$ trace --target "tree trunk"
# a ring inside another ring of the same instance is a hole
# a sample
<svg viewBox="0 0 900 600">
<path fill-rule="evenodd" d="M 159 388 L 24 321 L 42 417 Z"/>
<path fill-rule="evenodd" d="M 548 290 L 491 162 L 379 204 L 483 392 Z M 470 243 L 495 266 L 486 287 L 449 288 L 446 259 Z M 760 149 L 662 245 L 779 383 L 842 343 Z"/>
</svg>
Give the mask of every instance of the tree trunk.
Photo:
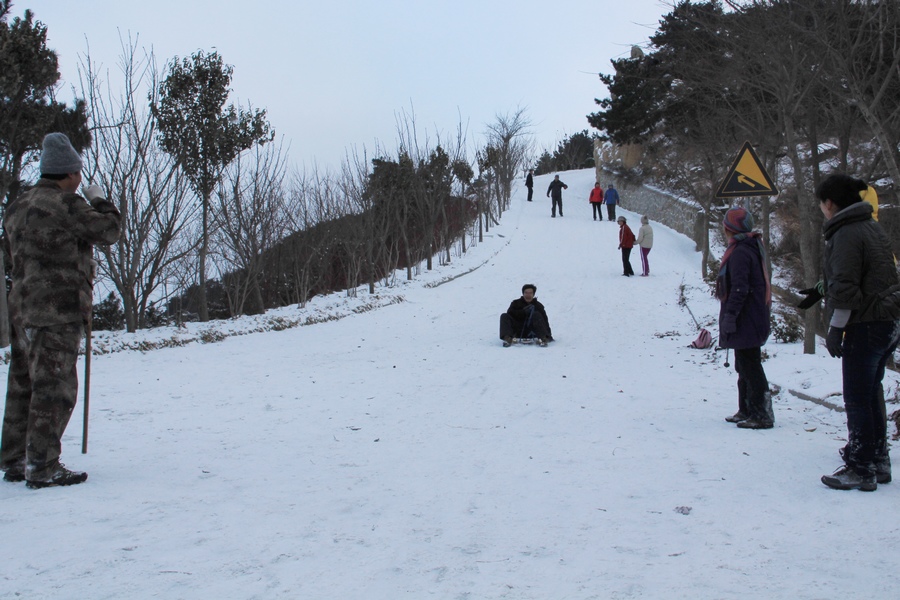
<svg viewBox="0 0 900 600">
<path fill-rule="evenodd" d="M 207 190 L 204 193 L 202 209 L 202 240 L 199 252 L 198 277 L 199 281 L 198 300 L 198 304 L 199 318 L 201 322 L 209 322 L 206 287 L 206 263 L 208 251 L 209 234 L 208 225 L 208 216 L 209 198 L 211 192 Z"/>
<path fill-rule="evenodd" d="M 784 128 L 786 145 L 793 169 L 796 188 L 796 199 L 800 229 L 800 243 L 801 259 L 803 266 L 804 284 L 809 287 L 814 286 L 818 280 L 819 272 L 819 229 L 815 227 L 819 221 L 812 212 L 812 202 L 807 198 L 803 188 L 804 175 L 801 159 L 797 150 L 797 140 L 792 118 L 786 114 Z M 816 311 L 806 311 L 804 318 L 804 354 L 815 354 L 816 340 Z"/>
<path fill-rule="evenodd" d="M 137 304 L 134 297 L 129 294 L 122 294 L 122 299 L 126 330 L 129 333 L 135 333 L 138 325 L 138 313 Z"/>
</svg>

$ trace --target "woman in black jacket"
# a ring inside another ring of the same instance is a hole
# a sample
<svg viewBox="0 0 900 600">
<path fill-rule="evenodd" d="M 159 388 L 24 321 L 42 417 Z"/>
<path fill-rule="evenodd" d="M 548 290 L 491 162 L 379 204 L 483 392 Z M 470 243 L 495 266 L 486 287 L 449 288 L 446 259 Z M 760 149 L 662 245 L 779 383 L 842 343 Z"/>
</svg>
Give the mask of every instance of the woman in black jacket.
<svg viewBox="0 0 900 600">
<path fill-rule="evenodd" d="M 891 470 L 886 437 L 886 413 L 882 385 L 886 363 L 900 341 L 900 281 L 889 238 L 882 228 L 872 217 L 872 206 L 861 199 L 867 188 L 866 182 L 841 174 L 834 174 L 825 179 L 815 191 L 825 218 L 824 235 L 826 243 L 824 268 L 826 309 L 833 311 L 825 345 L 831 356 L 842 358 L 843 394 L 847 417 L 848 443 L 839 451 L 845 463 L 834 474 L 821 477 L 824 484 L 835 489 L 874 491 L 879 483 L 891 482 Z"/>
</svg>

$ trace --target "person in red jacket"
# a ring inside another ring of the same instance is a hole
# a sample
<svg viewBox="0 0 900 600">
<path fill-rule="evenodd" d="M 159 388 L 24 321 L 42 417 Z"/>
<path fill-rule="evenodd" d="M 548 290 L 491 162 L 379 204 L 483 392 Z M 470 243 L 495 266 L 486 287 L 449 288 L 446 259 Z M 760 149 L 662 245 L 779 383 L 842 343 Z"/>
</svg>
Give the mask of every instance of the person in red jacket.
<svg viewBox="0 0 900 600">
<path fill-rule="evenodd" d="M 634 272 L 630 262 L 630 254 L 635 241 L 635 235 L 627 224 L 627 220 L 623 215 L 616 218 L 620 228 L 619 235 L 619 248 L 622 252 L 623 271 L 623 276 L 633 276 Z"/>
<path fill-rule="evenodd" d="M 589 201 L 592 207 L 594 221 L 598 220 L 598 215 L 600 221 L 603 221 L 602 209 L 603 203 L 603 190 L 600 183 L 598 181 L 590 192 Z"/>
</svg>

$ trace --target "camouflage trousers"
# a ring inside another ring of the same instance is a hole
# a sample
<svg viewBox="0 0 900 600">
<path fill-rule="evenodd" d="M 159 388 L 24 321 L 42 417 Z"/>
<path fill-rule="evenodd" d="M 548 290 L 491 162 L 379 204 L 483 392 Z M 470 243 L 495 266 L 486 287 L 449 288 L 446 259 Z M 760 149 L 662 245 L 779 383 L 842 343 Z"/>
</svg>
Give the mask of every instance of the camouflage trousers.
<svg viewBox="0 0 900 600">
<path fill-rule="evenodd" d="M 26 479 L 39 480 L 50 477 L 58 464 L 61 451 L 61 439 L 75 407 L 78 383 L 76 370 L 77 356 L 83 334 L 82 323 L 70 323 L 56 326 L 25 329 L 13 319 L 11 330 L 11 361 L 9 367 L 7 393 L 0 445 L 0 469 L 24 468 Z"/>
</svg>

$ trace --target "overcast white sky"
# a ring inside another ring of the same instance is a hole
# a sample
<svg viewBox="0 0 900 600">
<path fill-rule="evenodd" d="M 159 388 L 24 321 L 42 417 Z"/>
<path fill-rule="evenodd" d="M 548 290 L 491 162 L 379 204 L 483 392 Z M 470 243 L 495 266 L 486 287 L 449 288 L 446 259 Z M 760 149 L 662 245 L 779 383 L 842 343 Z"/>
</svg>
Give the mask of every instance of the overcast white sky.
<svg viewBox="0 0 900 600">
<path fill-rule="evenodd" d="M 139 36 L 140 46 L 153 49 L 159 63 L 215 48 L 234 69 L 232 101 L 266 109 L 278 136 L 290 144 L 290 159 L 297 164 L 337 166 L 347 149 L 366 147 L 370 155 L 378 142 L 392 151 L 396 146 L 396 113 L 414 108 L 418 128 L 450 135 L 461 121 L 467 127 L 470 145 L 478 143 L 485 126 L 495 115 L 526 106 L 539 147 L 551 148 L 566 135 L 589 128 L 585 115 L 597 109 L 593 98 L 607 95 L 595 73 L 611 71 L 610 59 L 625 56 L 633 43 L 645 46 L 662 16 L 671 10 L 668 0 L 560 0 L 554 3 L 532 0 L 463 0 L 426 2 L 419 0 L 347 0 L 309 1 L 157 0 L 153 2 L 127 2 L 120 0 L 38 0 L 14 3 L 11 17 L 21 16 L 27 7 L 48 27 L 49 44 L 58 54 L 65 88 L 59 96 L 65 100 L 77 78 L 78 59 L 89 51 L 93 62 L 103 64 L 115 81 L 122 37 Z"/>
</svg>

